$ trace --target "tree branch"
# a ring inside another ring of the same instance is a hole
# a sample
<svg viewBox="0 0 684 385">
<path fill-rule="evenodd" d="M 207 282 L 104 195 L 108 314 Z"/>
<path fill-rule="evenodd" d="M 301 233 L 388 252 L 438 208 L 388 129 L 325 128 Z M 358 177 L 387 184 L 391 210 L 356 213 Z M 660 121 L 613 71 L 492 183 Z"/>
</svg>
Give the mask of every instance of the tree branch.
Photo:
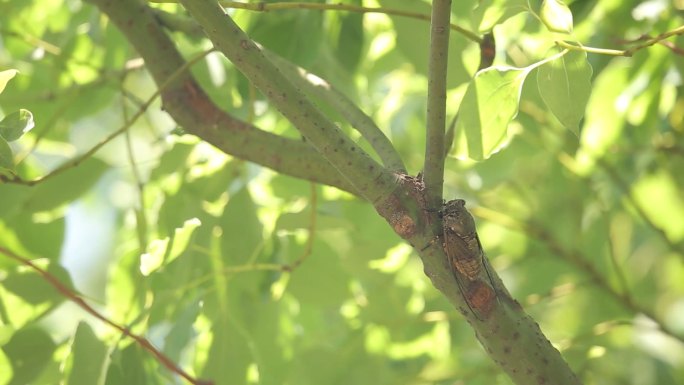
<svg viewBox="0 0 684 385">
<path fill-rule="evenodd" d="M 197 385 L 211 385 L 213 382 L 195 378 L 185 371 L 159 350 L 147 339 L 130 331 L 127 327 L 118 324 L 100 313 L 87 303 L 79 294 L 74 291 L 48 271 L 42 268 L 27 258 L 21 256 L 5 248 L 0 246 L 0 253 L 1 253 L 23 265 L 27 266 L 38 274 L 47 282 L 51 285 L 62 295 L 74 303 L 90 315 L 119 331 L 124 335 L 136 341 L 139 346 L 153 355 L 158 362 L 172 372 L 180 376 L 192 384 Z"/>
<path fill-rule="evenodd" d="M 337 187 L 360 196 L 359 191 L 309 145 L 300 141 L 275 135 L 261 130 L 247 123 L 234 118 L 217 107 L 200 88 L 190 73 L 185 72 L 170 83 L 162 92 L 162 99 L 165 110 L 188 132 L 199 137 L 230 155 L 265 166 L 287 175 Z M 184 66 L 185 62 L 147 5 L 138 0 L 120 0 L 115 2 L 104 0 L 85 0 L 100 8 L 123 33 L 145 61 L 146 67 L 158 85 L 163 84 L 175 71 Z"/>
<path fill-rule="evenodd" d="M 339 90 L 325 80 L 309 72 L 259 45 L 259 47 L 267 58 L 274 63 L 285 76 L 297 87 L 306 93 L 326 103 L 349 122 L 370 144 L 379 156 L 385 166 L 391 170 L 406 173 L 406 168 L 400 156 L 390 141 L 370 117 L 366 114 Z M 200 37 L 205 35 L 200 25 L 196 23 L 194 19 L 169 13 L 163 10 L 153 9 L 155 15 L 165 27 L 175 31 L 181 31 L 191 36 Z"/>
<path fill-rule="evenodd" d="M 427 193 L 428 207 L 433 210 L 441 207 L 444 170 L 444 166 L 446 111 L 446 89 L 448 58 L 448 51 L 449 37 L 448 28 L 451 12 L 451 0 L 434 0 L 432 7 L 431 34 L 428 76 L 427 117 L 427 128 L 425 158 L 423 173 Z"/>
<path fill-rule="evenodd" d="M 261 50 L 234 22 L 214 0 L 180 0 L 182 4 L 203 28 L 207 36 L 218 50 L 224 54 L 270 101 L 302 134 L 318 151 L 326 159 L 369 201 L 375 203 L 381 201 L 397 187 L 394 175 L 376 162 L 364 151 L 352 141 L 332 122 L 266 58 Z"/>
</svg>

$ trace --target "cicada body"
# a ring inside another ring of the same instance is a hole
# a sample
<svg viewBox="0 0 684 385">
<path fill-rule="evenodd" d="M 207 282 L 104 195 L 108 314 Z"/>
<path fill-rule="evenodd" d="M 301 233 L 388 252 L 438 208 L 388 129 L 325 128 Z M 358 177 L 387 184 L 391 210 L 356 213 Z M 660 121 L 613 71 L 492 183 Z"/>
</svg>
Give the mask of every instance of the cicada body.
<svg viewBox="0 0 684 385">
<path fill-rule="evenodd" d="M 465 200 L 457 199 L 446 203 L 441 213 L 443 224 L 443 246 L 458 285 L 463 293 L 467 303 L 473 313 L 479 318 L 490 311 L 492 298 L 497 295 L 493 289 L 478 279 L 486 268 L 484 264 L 484 254 L 477 234 L 474 220 L 472 216 L 465 208 Z M 464 276 L 468 280 L 464 283 L 459 276 Z"/>
<path fill-rule="evenodd" d="M 480 274 L 483 264 L 482 260 L 483 258 L 482 250 L 476 230 L 474 220 L 470 213 L 465 208 L 465 201 L 460 199 L 447 202 L 442 212 L 445 251 L 450 261 L 452 266 L 471 281 L 476 279 Z"/>
</svg>

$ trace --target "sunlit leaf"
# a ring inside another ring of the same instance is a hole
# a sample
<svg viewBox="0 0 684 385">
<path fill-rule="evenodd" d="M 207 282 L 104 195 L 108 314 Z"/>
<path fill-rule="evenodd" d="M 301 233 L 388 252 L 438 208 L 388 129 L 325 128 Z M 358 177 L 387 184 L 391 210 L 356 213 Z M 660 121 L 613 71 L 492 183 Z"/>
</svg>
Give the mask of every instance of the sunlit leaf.
<svg viewBox="0 0 684 385">
<path fill-rule="evenodd" d="M 0 121 L 0 136 L 7 141 L 14 141 L 20 138 L 25 133 L 31 130 L 35 125 L 32 113 L 25 109 L 21 109 L 6 116 Z"/>
<path fill-rule="evenodd" d="M 561 0 L 543 0 L 540 11 L 540 17 L 542 21 L 551 32 L 571 33 L 573 29 L 573 16 L 568 6 Z"/>
<path fill-rule="evenodd" d="M 8 69 L 10 70 L 0 71 L 0 92 L 1 94 L 4 90 L 7 84 L 18 72 L 17 70 L 13 69 Z"/>
<path fill-rule="evenodd" d="M 495 25 L 502 23 L 509 18 L 517 14 L 528 10 L 528 3 L 524 0 L 483 0 L 477 5 L 472 14 L 473 23 L 477 28 L 479 32 L 483 33 L 490 32 Z"/>
<path fill-rule="evenodd" d="M 8 358 L 4 352 L 0 349 L 0 384 L 8 384 L 13 375 L 13 372 L 11 364 Z"/>
<path fill-rule="evenodd" d="M 458 158 L 467 158 L 475 160 L 484 160 L 500 149 L 507 142 L 507 128 L 509 123 L 517 115 L 521 88 L 526 77 L 532 68 L 491 67 L 478 73 L 470 84 L 461 103 L 456 127 L 455 144 L 451 153 Z"/>
<path fill-rule="evenodd" d="M 145 277 L 158 269 L 163 265 L 170 263 L 180 255 L 187 247 L 194 231 L 201 223 L 198 218 L 193 218 L 184 222 L 182 228 L 176 228 L 172 237 L 168 237 L 152 241 L 149 246 L 148 252 L 141 256 L 140 265 L 140 270 Z"/>
<path fill-rule="evenodd" d="M 579 136 L 579 124 L 584 115 L 591 91 L 592 66 L 587 61 L 586 53 L 579 51 L 570 51 L 557 59 L 546 63 L 539 67 L 537 74 L 537 81 L 540 94 L 546 105 L 564 126 Z"/>
</svg>

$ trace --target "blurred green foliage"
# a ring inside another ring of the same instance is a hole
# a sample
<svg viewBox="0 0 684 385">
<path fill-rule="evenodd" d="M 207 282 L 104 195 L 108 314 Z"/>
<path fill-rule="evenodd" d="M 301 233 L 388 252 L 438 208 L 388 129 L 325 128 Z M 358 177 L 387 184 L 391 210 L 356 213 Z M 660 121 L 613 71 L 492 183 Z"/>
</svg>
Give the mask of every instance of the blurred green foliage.
<svg viewBox="0 0 684 385">
<path fill-rule="evenodd" d="M 481 349 L 469 328 L 424 275 L 419 261 L 370 206 L 340 191 L 285 176 L 226 155 L 179 130 L 157 103 L 124 134 L 83 162 L 33 187 L 10 183 L 0 184 L 0 245 L 41 264 L 112 320 L 145 337 L 190 374 L 222 384 L 509 384 Z M 677 384 L 684 376 L 684 39 L 680 36 L 641 50 L 629 58 L 574 52 L 553 66 L 533 68 L 520 87 L 516 118 L 504 127 L 500 150 L 481 162 L 448 158 L 445 196 L 466 198 L 476 217 L 482 243 L 495 269 L 587 384 Z M 120 127 L 154 91 L 154 86 L 124 37 L 94 8 L 75 0 L 34 1 L 10 0 L 0 4 L 0 70 L 19 69 L 0 97 L 0 117 L 24 109 L 32 112 L 36 128 L 9 144 L 13 172 L 26 181 L 41 177 L 84 152 Z M 331 82 L 359 104 L 388 135 L 414 175 L 422 168 L 429 23 L 397 16 L 292 9 L 263 13 L 231 9 L 230 15 L 261 44 Z M 32 270 L 4 256 L 0 258 L 0 384 L 166 384 L 180 381 L 140 346 L 75 307 Z M 554 40 L 563 39 L 586 46 L 625 49 L 683 24 L 681 2 L 629 1 L 569 2 L 575 24 L 572 35 L 552 34 L 538 18 L 541 2 L 454 1 L 452 22 L 475 32 L 493 31 L 498 45 L 495 66 L 526 68 L 555 53 Z M 220 55 L 212 54 L 191 70 L 214 100 L 231 113 L 275 134 L 296 135 L 296 131 Z M 454 117 L 476 71 L 480 54 L 477 44 L 452 31 L 447 112 Z M 170 31 L 187 58 L 210 47 L 204 39 Z M 429 1 L 380 0 L 362 4 L 429 13 Z M 183 15 L 176 4 L 149 4 L 157 9 Z M 543 82 L 568 77 L 564 88 Z M 497 98 L 477 106 L 501 107 Z M 291 273 L 278 267 L 301 262 Z"/>
</svg>

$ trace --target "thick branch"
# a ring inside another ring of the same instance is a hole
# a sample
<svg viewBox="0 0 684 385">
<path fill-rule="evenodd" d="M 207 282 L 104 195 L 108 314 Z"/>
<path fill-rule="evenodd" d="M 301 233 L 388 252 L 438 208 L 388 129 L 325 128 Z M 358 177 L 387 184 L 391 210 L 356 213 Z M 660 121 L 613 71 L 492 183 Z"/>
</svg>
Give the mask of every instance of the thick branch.
<svg viewBox="0 0 684 385">
<path fill-rule="evenodd" d="M 334 168 L 309 145 L 300 141 L 282 137 L 260 130 L 249 124 L 234 118 L 217 107 L 199 87 L 189 72 L 179 76 L 166 87 L 162 94 L 164 108 L 186 131 L 203 139 L 230 155 L 262 165 L 284 174 L 333 186 L 360 195 L 358 191 Z M 175 72 L 183 66 L 185 62 L 148 7 L 139 0 L 120 0 L 115 2 L 103 0 L 86 0 L 99 7 L 125 35 L 145 61 L 147 68 L 158 85 L 163 84 Z"/>
<path fill-rule="evenodd" d="M 234 22 L 214 0 L 180 0 L 183 5 L 203 28 L 215 47 L 225 55 L 270 101 L 343 176 L 370 202 L 379 202 L 396 188 L 395 176 L 375 161 L 364 151 L 352 141 L 332 122 L 264 56 L 261 50 Z"/>
</svg>

